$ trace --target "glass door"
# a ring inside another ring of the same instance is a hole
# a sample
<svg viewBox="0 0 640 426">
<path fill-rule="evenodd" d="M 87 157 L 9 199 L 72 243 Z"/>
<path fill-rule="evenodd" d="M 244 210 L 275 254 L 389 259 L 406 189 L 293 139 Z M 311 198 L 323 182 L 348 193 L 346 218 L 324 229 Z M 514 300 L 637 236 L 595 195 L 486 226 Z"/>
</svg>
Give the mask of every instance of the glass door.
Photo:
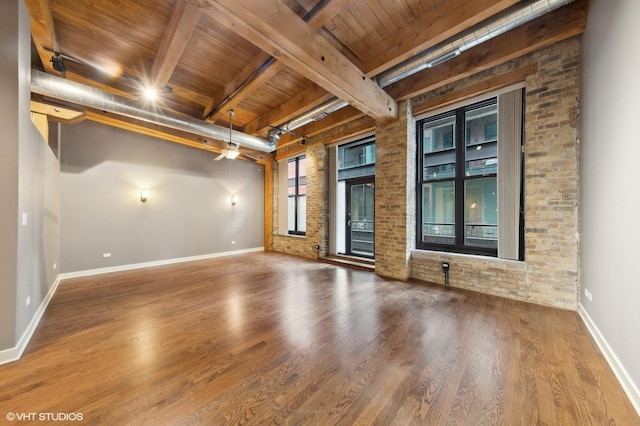
<svg viewBox="0 0 640 426">
<path fill-rule="evenodd" d="M 372 177 L 361 179 L 354 179 L 346 182 L 347 201 L 346 222 L 346 254 L 350 255 L 374 258 L 374 213 L 375 183 Z"/>
</svg>

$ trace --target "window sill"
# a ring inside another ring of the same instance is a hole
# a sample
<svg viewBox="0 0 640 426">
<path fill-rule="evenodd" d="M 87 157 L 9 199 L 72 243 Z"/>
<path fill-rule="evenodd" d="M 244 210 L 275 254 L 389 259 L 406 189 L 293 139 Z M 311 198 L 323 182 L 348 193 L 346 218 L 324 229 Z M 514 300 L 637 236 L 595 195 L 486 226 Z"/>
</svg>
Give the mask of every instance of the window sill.
<svg viewBox="0 0 640 426">
<path fill-rule="evenodd" d="M 490 256 L 474 254 L 469 254 L 452 252 L 421 249 L 413 249 L 411 252 L 411 256 L 419 259 L 424 259 L 436 257 L 440 257 L 450 259 L 458 259 L 477 260 L 489 262 L 495 262 L 503 264 L 526 265 L 526 261 L 499 258 L 494 256 Z"/>
<path fill-rule="evenodd" d="M 306 237 L 306 235 L 289 234 L 275 233 L 272 235 L 283 237 L 295 238 L 300 239 L 305 239 Z"/>
</svg>

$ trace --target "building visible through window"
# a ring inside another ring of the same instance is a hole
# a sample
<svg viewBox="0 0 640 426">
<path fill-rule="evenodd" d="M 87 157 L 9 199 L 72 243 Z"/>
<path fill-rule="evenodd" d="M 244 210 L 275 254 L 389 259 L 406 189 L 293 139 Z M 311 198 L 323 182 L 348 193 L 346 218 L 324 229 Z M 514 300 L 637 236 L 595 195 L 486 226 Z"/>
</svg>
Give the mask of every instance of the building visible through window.
<svg viewBox="0 0 640 426">
<path fill-rule="evenodd" d="M 420 172 L 418 176 L 418 244 L 419 248 L 498 256 L 500 218 L 498 211 L 499 156 L 498 143 L 498 98 L 493 98 L 418 121 L 417 132 Z M 503 142 L 507 144 L 515 144 L 519 152 L 521 141 L 520 137 L 516 140 Z M 520 176 L 502 176 L 517 181 L 516 188 L 519 192 Z M 519 194 L 513 193 L 504 198 L 509 201 Z"/>
<path fill-rule="evenodd" d="M 288 214 L 288 234 L 305 235 L 306 227 L 306 156 L 301 156 L 288 160 L 287 166 L 287 184 L 288 206 L 287 212 Z"/>
</svg>

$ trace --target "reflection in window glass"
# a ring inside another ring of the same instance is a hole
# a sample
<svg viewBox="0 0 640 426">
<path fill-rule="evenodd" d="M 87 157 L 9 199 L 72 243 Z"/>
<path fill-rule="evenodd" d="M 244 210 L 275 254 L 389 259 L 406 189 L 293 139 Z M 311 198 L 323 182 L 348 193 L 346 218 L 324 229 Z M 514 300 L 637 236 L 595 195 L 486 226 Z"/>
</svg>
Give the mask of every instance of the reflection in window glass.
<svg viewBox="0 0 640 426">
<path fill-rule="evenodd" d="M 432 153 L 451 149 L 455 147 L 454 143 L 455 123 L 455 116 L 446 117 L 436 121 L 425 123 L 423 129 L 423 153 Z"/>
<path fill-rule="evenodd" d="M 288 173 L 288 195 L 296 195 L 296 173 L 297 161 L 294 159 L 288 161 L 288 165 L 287 169 Z"/>
<path fill-rule="evenodd" d="M 298 231 L 302 233 L 306 232 L 306 197 L 304 196 L 298 197 L 297 214 Z"/>
<path fill-rule="evenodd" d="M 465 176 L 479 176 L 493 174 L 497 173 L 498 162 L 497 157 L 497 105 L 493 104 L 465 112 Z"/>
<path fill-rule="evenodd" d="M 338 148 L 338 168 L 341 170 L 357 167 L 375 164 L 375 142 L 351 146 L 348 145 Z"/>
<path fill-rule="evenodd" d="M 485 177 L 466 181 L 465 186 L 465 244 L 477 247 L 497 248 L 498 238 L 497 181 L 497 177 Z"/>
<path fill-rule="evenodd" d="M 454 181 L 423 183 L 423 197 L 422 216 L 423 214 L 422 238 L 423 242 L 449 244 L 453 244 L 455 237 L 455 204 Z"/>
<path fill-rule="evenodd" d="M 304 235 L 306 230 L 306 188 L 307 184 L 306 179 L 306 155 L 288 160 L 288 209 L 287 213 L 288 217 L 288 233 L 293 234 Z"/>
<path fill-rule="evenodd" d="M 497 97 L 469 105 L 419 121 L 417 125 L 418 159 L 422 169 L 418 176 L 421 216 L 418 226 L 420 238 L 417 243 L 423 248 L 469 253 L 496 255 L 498 244 L 498 212 L 497 197 L 498 159 L 498 116 Z"/>
</svg>

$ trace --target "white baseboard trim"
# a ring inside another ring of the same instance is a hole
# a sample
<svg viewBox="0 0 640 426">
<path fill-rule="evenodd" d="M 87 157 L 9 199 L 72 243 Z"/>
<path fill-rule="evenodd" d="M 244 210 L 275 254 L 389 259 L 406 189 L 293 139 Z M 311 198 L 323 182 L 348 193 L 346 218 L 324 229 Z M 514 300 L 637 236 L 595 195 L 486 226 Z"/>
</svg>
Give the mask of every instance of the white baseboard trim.
<svg viewBox="0 0 640 426">
<path fill-rule="evenodd" d="M 617 378 L 638 414 L 640 416 L 640 390 L 629 375 L 624 367 L 597 327 L 584 308 L 579 302 L 578 307 L 578 312 L 612 369 Z"/>
<path fill-rule="evenodd" d="M 1 351 L 0 352 L 0 365 L 15 361 L 21 358 L 21 357 L 37 328 L 44 313 L 48 305 L 56 291 L 61 280 L 60 275 L 59 275 L 50 288 L 47 294 L 34 315 L 28 326 L 15 347 Z"/>
<path fill-rule="evenodd" d="M 72 272 L 64 273 L 60 274 L 60 280 L 83 277 L 108 273 L 125 271 L 151 267 L 168 265 L 172 264 L 223 257 L 227 256 L 264 251 L 264 247 L 260 247 L 256 248 L 252 248 L 234 251 L 222 252 L 188 257 L 178 258 L 124 265 L 95 269 Z"/>
<path fill-rule="evenodd" d="M 22 355 L 33 335 L 48 305 L 56 291 L 61 281 L 65 279 L 89 276 L 113 272 L 123 271 L 185 262 L 201 260 L 247 253 L 264 251 L 264 247 L 259 247 L 234 251 L 217 253 L 195 256 L 133 264 L 104 268 L 66 273 L 59 274 L 57 278 L 39 307 L 24 333 L 15 347 L 0 351 L 0 365 L 15 361 L 21 358 Z"/>
</svg>

